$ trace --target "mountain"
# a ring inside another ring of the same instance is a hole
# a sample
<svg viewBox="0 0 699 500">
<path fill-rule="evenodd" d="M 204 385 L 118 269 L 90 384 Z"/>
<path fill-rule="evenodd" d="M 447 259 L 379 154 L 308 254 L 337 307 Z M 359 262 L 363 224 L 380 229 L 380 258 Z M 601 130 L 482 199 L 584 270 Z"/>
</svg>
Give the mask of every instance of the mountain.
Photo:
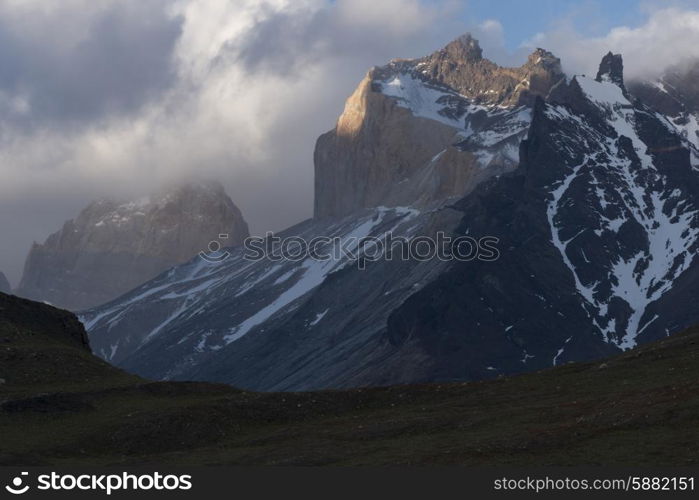
<svg viewBox="0 0 699 500">
<path fill-rule="evenodd" d="M 415 209 L 378 207 L 340 219 L 307 221 L 277 235 L 281 238 L 302 238 L 307 241 L 321 234 L 336 239 L 318 250 L 339 257 L 321 261 L 310 256 L 294 260 L 248 260 L 242 247 L 226 249 L 231 255 L 219 262 L 196 258 L 184 265 L 176 267 L 109 304 L 83 313 L 81 318 L 90 333 L 94 352 L 123 369 L 154 379 L 218 380 L 248 388 L 271 390 L 305 389 L 359 384 L 368 360 L 382 355 L 376 343 L 389 314 L 446 264 L 436 259 L 423 262 L 397 259 L 365 262 L 366 270 L 359 269 L 362 263 L 340 253 L 342 247 L 355 254 L 361 253 L 360 240 L 366 237 L 379 237 L 389 232 L 397 236 L 409 237 L 456 224 L 455 211 L 446 208 L 421 212 Z"/>
<path fill-rule="evenodd" d="M 635 96 L 654 109 L 667 117 L 672 123 L 695 147 L 699 147 L 699 89 L 696 84 L 699 74 L 699 60 L 691 60 L 671 67 L 659 78 L 650 81 L 636 80 L 630 82 L 629 90 Z"/>
<path fill-rule="evenodd" d="M 683 127 L 626 86 L 621 55 L 605 54 L 596 78 L 561 74 L 559 59 L 538 48 L 521 68 L 501 68 L 483 58 L 477 43 L 466 35 L 426 58 L 396 61 L 370 71 L 348 102 L 335 129 L 320 138 L 316 147 L 316 216 L 278 235 L 284 238 L 338 237 L 320 248 L 326 252 L 346 245 L 364 260 L 343 256 L 324 261 L 309 255 L 287 260 L 250 260 L 243 249 L 230 249 L 230 256 L 219 263 L 194 259 L 104 306 L 82 314 L 96 353 L 131 372 L 157 379 L 218 381 L 254 390 L 306 390 L 422 382 L 486 379 L 612 355 L 674 333 L 699 322 L 699 313 L 693 305 L 699 283 L 699 268 L 694 258 L 698 243 L 699 153 Z M 468 259 L 407 257 L 385 241 L 388 235 L 414 242 L 451 236 L 450 255 L 459 255 L 469 237 L 478 251 Z M 489 236 L 497 252 L 483 252 L 479 241 Z"/>
<path fill-rule="evenodd" d="M 83 309 L 101 304 L 117 297 L 175 265 L 186 261 L 207 247 L 210 242 L 218 239 L 220 234 L 228 234 L 227 243 L 240 244 L 248 234 L 248 228 L 239 210 L 218 183 L 194 183 L 180 185 L 144 198 L 127 202 L 103 199 L 90 204 L 75 219 L 67 221 L 61 230 L 49 236 L 43 244 L 34 243 L 26 260 L 23 276 L 16 291 L 18 295 L 73 310 Z"/>
<path fill-rule="evenodd" d="M 3 437 L 0 453 L 1 465 L 140 465 L 147 463 L 182 465 L 241 464 L 295 465 L 448 464 L 493 465 L 693 465 L 698 461 L 694 448 L 685 444 L 699 439 L 698 327 L 600 362 L 572 364 L 524 375 L 483 382 L 405 386 L 325 392 L 253 393 L 215 384 L 183 382 L 151 382 L 130 376 L 89 354 L 85 331 L 72 313 L 0 293 L 0 433 Z"/>
<path fill-rule="evenodd" d="M 10 293 L 11 291 L 11 286 L 5 275 L 1 272 L 0 273 L 0 293 Z"/>
<path fill-rule="evenodd" d="M 466 34 L 430 56 L 413 60 L 395 60 L 385 66 L 371 69 L 348 100 L 335 128 L 318 139 L 315 150 L 315 217 L 344 216 L 361 209 L 381 205 L 407 205 L 423 207 L 450 197 L 460 197 L 474 189 L 481 181 L 516 168 L 518 143 L 526 134 L 530 119 L 529 109 L 536 96 L 545 96 L 552 87 L 564 78 L 558 59 L 548 52 L 538 48 L 520 68 L 503 68 L 483 58 L 477 41 Z"/>
<path fill-rule="evenodd" d="M 495 265 L 479 266 L 457 263 L 393 312 L 388 323 L 386 341 L 405 350 L 419 348 L 429 352 L 433 361 L 428 379 L 483 378 L 489 369 L 495 373 L 507 373 L 599 357 L 674 333 L 699 320 L 692 298 L 699 290 L 699 268 L 695 261 L 699 232 L 699 179 L 695 167 L 698 154 L 679 129 L 641 102 L 632 102 L 623 87 L 621 73 L 605 71 L 608 59 L 621 60 L 608 54 L 596 79 L 577 76 L 551 94 L 548 104 L 541 99 L 535 105 L 527 139 L 521 143 L 519 169 L 458 202 L 463 215 L 458 232 L 496 235 L 503 250 Z"/>
</svg>

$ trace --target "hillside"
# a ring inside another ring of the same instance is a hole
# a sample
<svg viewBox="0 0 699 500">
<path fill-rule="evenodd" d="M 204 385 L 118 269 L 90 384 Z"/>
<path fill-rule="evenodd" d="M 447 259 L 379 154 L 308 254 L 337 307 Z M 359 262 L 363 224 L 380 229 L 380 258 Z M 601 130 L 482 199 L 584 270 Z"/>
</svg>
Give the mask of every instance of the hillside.
<svg viewBox="0 0 699 500">
<path fill-rule="evenodd" d="M 524 375 L 479 382 L 298 393 L 253 393 L 221 385 L 182 382 L 153 383 L 127 375 L 90 355 L 84 331 L 74 315 L 44 305 L 0 294 L 0 436 L 0 465 L 156 463 L 189 464 L 523 464 L 695 464 L 699 458 L 692 444 L 699 441 L 699 327 L 603 361 L 576 363 Z"/>
</svg>

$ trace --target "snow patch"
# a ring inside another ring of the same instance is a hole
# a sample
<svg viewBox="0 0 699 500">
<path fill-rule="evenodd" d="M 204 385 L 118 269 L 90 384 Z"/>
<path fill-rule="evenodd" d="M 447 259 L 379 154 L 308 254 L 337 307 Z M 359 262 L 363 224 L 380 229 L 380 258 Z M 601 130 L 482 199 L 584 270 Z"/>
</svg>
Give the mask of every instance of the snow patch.
<svg viewBox="0 0 699 500">
<path fill-rule="evenodd" d="M 317 314 L 313 321 L 309 322 L 309 327 L 312 327 L 319 323 L 327 313 L 330 309 L 327 309 L 322 312 Z"/>
</svg>

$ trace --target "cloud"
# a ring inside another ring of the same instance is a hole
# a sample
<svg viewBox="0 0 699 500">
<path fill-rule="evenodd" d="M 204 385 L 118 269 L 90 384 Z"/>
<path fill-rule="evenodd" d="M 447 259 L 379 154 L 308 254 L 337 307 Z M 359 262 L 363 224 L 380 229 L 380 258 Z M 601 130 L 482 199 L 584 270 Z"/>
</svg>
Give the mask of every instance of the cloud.
<svg viewBox="0 0 699 500">
<path fill-rule="evenodd" d="M 180 21 L 163 13 L 164 1 L 156 0 L 141 5 L 129 0 L 122 2 L 69 2 L 70 10 L 66 12 L 48 8 L 42 4 L 20 4 L 11 9 L 5 2 L 0 9 L 0 82 L 5 124 L 33 128 L 53 122 L 60 122 L 65 126 L 67 122 L 91 120 L 106 114 L 125 112 L 137 109 L 155 95 L 175 82 L 169 56 L 180 34 Z"/>
<path fill-rule="evenodd" d="M 506 50 L 503 24 L 493 18 L 468 26 L 468 3 L 451 0 L 231 0 L 65 0 L 57 3 L 38 0 L 5 0 L 0 3 L 0 180 L 0 232 L 4 235 L 0 266 L 16 283 L 21 270 L 22 258 L 33 240 L 42 240 L 91 200 L 100 196 L 138 196 L 170 181 L 193 175 L 220 179 L 256 233 L 281 229 L 312 215 L 313 196 L 312 150 L 317 136 L 333 127 L 345 100 L 368 69 L 397 57 L 417 57 L 430 53 L 467 30 L 479 37 L 486 56 L 502 64 L 521 65 L 529 48 L 513 52 Z M 624 53 L 627 68 L 631 74 L 649 73 L 691 54 L 699 41 L 699 12 L 677 7 L 650 11 L 647 23 L 637 28 L 618 28 L 596 38 L 585 38 L 563 23 L 526 44 L 546 47 L 561 57 L 568 70 L 592 73 L 606 50 Z"/>
<path fill-rule="evenodd" d="M 622 54 L 624 59 L 626 78 L 650 77 L 657 76 L 670 66 L 698 56 L 697 49 L 699 45 L 699 11 L 677 7 L 650 10 L 646 22 L 635 28 L 620 26 L 599 37 L 586 37 L 578 33 L 568 21 L 562 22 L 559 26 L 547 33 L 540 33 L 523 44 L 528 48 L 541 46 L 553 51 L 561 59 L 565 70 L 570 73 L 596 74 L 601 57 L 609 51 Z"/>
<path fill-rule="evenodd" d="M 414 57 L 430 52 L 465 30 L 454 14 L 461 7 L 451 2 L 339 0 L 155 0 L 147 2 L 123 0 L 49 2 L 8 0 L 0 4 L 0 178 L 0 212 L 17 213 L 24 230 L 13 229 L 8 218 L 0 219 L 0 231 L 12 236 L 0 258 L 0 266 L 17 282 L 21 262 L 17 256 L 28 250 L 32 240 L 46 238 L 47 216 L 44 200 L 52 200 L 52 224 L 76 215 L 76 208 L 99 196 L 136 196 L 187 175 L 220 178 L 256 232 L 281 229 L 312 215 L 313 194 L 312 151 L 316 137 L 333 126 L 345 100 L 369 67 L 399 56 Z"/>
<path fill-rule="evenodd" d="M 0 101 L 8 112 L 0 121 L 3 132 L 1 168 L 15 180 L 0 187 L 2 196 L 15 196 L 20 192 L 40 195 L 42 188 L 28 171 L 40 173 L 44 180 L 53 178 L 52 191 L 80 179 L 92 189 L 102 182 L 110 190 L 116 185 L 146 184 L 191 171 L 229 170 L 244 176 L 251 163 L 269 173 L 283 169 L 285 138 L 270 136 L 270 130 L 282 134 L 284 126 L 298 127 L 299 120 L 318 115 L 319 105 L 332 103 L 332 109 L 310 123 L 324 122 L 321 129 L 330 127 L 343 98 L 368 67 L 369 53 L 381 62 L 398 47 L 411 46 L 409 38 L 430 27 L 437 10 L 412 0 L 392 0 L 362 15 L 369 2 L 340 0 L 331 6 L 317 0 L 211 1 L 201 2 L 97 2 L 69 2 L 70 8 L 49 10 L 43 3 L 12 3 L 0 12 L 0 26 L 14 26 L 14 30 L 0 30 L 6 38 L 0 53 Z M 67 38 L 62 36 L 60 20 L 78 15 Z M 350 58 L 346 71 L 339 67 Z M 387 32 L 377 29 L 387 22 Z M 272 159 L 279 163 L 263 165 Z M 368 47 L 383 47 L 369 52 Z"/>
<path fill-rule="evenodd" d="M 513 51 L 506 48 L 505 37 L 505 29 L 500 21 L 493 19 L 486 19 L 486 20 L 471 28 L 470 31 L 475 38 L 479 40 L 479 44 L 483 50 L 483 55 L 501 65 L 516 67 L 521 65 L 526 59 L 529 51 L 528 48 L 522 47 Z"/>
</svg>

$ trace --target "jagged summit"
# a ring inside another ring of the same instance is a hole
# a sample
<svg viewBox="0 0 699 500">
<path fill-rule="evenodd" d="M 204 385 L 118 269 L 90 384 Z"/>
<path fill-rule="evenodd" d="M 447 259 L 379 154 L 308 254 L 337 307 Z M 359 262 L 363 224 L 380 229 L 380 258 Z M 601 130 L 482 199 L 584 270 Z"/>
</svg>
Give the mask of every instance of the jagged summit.
<svg viewBox="0 0 699 500">
<path fill-rule="evenodd" d="M 456 60 L 472 62 L 482 60 L 482 50 L 479 43 L 469 32 L 460 36 L 445 46 L 442 51 L 452 59 Z"/>
<path fill-rule="evenodd" d="M 551 52 L 542 48 L 536 48 L 529 56 L 525 66 L 540 66 L 549 70 L 557 74 L 563 74 L 560 58 L 557 57 Z"/>
<path fill-rule="evenodd" d="M 128 201 L 104 199 L 92 202 L 74 219 L 67 221 L 62 229 L 53 234 L 42 244 L 34 243 L 27 258 L 22 279 L 16 291 L 18 295 L 73 310 L 83 309 L 104 303 L 128 291 L 172 266 L 189 260 L 221 234 L 229 234 L 226 245 L 240 244 L 248 234 L 248 227 L 239 210 L 219 183 L 204 182 L 178 184 L 145 197 Z"/>
<path fill-rule="evenodd" d="M 509 69 L 515 71 L 521 68 L 516 67 L 510 68 L 501 67 L 489 60 L 483 58 L 483 51 L 478 40 L 469 33 L 465 33 L 450 42 L 443 48 L 429 56 L 429 58 L 446 58 L 457 64 L 473 64 L 484 60 L 496 67 L 503 69 Z M 554 70 L 559 73 L 562 73 L 560 59 L 551 52 L 542 48 L 536 48 L 528 57 L 526 62 L 521 67 L 539 66 Z"/>
<path fill-rule="evenodd" d="M 536 49 L 522 66 L 514 68 L 501 66 L 483 57 L 480 45 L 470 34 L 464 34 L 442 48 L 422 58 L 393 60 L 384 66 L 372 68 L 348 100 L 335 128 L 318 139 L 314 156 L 315 169 L 315 217 L 346 215 L 361 208 L 404 205 L 426 205 L 466 193 L 488 178 L 516 168 L 518 158 L 518 145 L 528 126 L 529 108 L 537 97 L 546 97 L 552 88 L 565 78 L 558 58 L 544 49 Z"/>
<path fill-rule="evenodd" d="M 503 67 L 484 57 L 478 41 L 467 33 L 457 38 L 438 51 L 419 59 L 392 61 L 385 66 L 373 69 L 372 76 L 377 89 L 384 83 L 401 74 L 406 74 L 427 84 L 447 87 L 477 104 L 511 107 L 524 104 L 531 105 L 537 95 L 545 97 L 549 89 L 564 77 L 559 58 L 548 51 L 538 47 L 521 67 Z"/>
<path fill-rule="evenodd" d="M 546 99 L 548 104 L 564 104 L 579 112 L 590 111 L 589 103 L 602 104 L 601 109 L 608 111 L 610 107 L 619 106 L 629 107 L 636 96 L 632 96 L 627 90 L 624 81 L 624 75 L 623 60 L 621 54 L 614 54 L 610 50 L 601 60 L 597 74 L 594 78 L 581 74 L 576 74 L 566 81 L 552 89 Z"/>
<path fill-rule="evenodd" d="M 623 71 L 623 60 L 621 54 L 613 54 L 610 50 L 603 58 L 600 64 L 596 79 L 598 82 L 609 81 L 613 82 L 625 91 Z"/>
</svg>

